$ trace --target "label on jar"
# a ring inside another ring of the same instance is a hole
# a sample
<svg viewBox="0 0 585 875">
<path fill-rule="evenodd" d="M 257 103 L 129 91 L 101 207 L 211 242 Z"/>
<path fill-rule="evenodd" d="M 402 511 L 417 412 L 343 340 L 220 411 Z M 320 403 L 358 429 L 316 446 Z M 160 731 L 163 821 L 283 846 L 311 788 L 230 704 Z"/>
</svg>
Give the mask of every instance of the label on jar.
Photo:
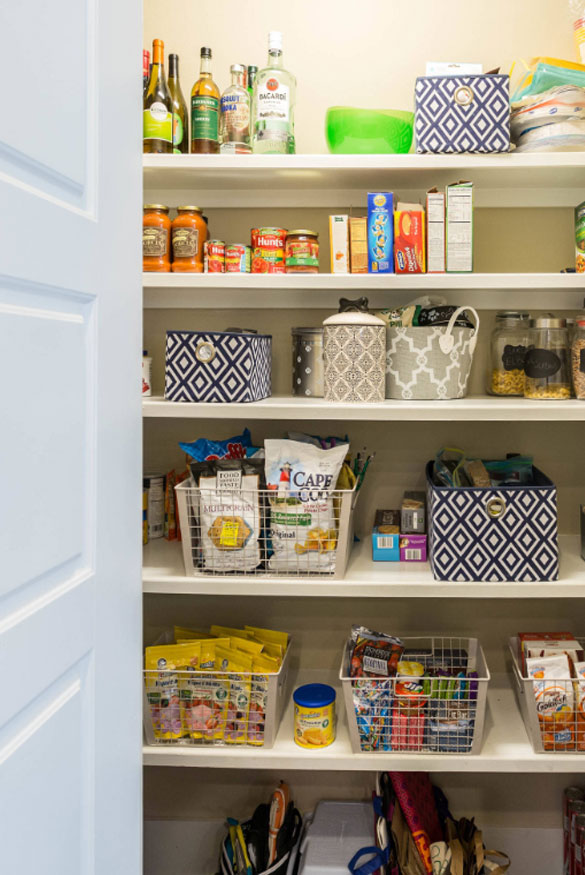
<svg viewBox="0 0 585 875">
<path fill-rule="evenodd" d="M 517 370 L 523 370 L 526 356 L 526 348 L 523 344 L 518 346 L 506 344 L 502 356 L 502 363 L 506 371 Z"/>
<path fill-rule="evenodd" d="M 324 747 L 332 743 L 335 737 L 335 707 L 334 703 L 319 707 L 306 707 L 295 703 L 294 710 L 295 736 L 294 741 L 302 747 L 311 748 Z"/>
<path fill-rule="evenodd" d="M 173 253 L 175 258 L 192 257 L 197 255 L 199 247 L 199 233 L 196 228 L 179 227 L 172 230 L 172 237 Z"/>
<path fill-rule="evenodd" d="M 173 152 L 180 155 L 181 151 L 178 147 L 182 144 L 185 132 L 181 118 L 178 113 L 173 113 L 172 141 L 174 147 Z"/>
<path fill-rule="evenodd" d="M 205 140 L 218 141 L 218 130 L 219 98 L 202 95 L 192 97 L 191 103 L 192 109 L 192 140 Z"/>
<path fill-rule="evenodd" d="M 561 360 L 557 354 L 551 350 L 533 348 L 527 351 L 524 364 L 524 369 L 526 376 L 532 379 L 546 379 L 556 374 L 561 369 Z"/>
<path fill-rule="evenodd" d="M 143 111 L 143 139 L 158 139 L 172 143 L 173 139 L 173 115 L 162 102 L 154 101 L 149 108 Z"/>
<path fill-rule="evenodd" d="M 143 228 L 143 256 L 164 256 L 167 252 L 167 239 L 168 233 L 165 229 L 151 226 L 147 226 Z"/>
<path fill-rule="evenodd" d="M 290 91 L 289 87 L 279 81 L 276 76 L 270 76 L 267 80 L 261 83 L 258 88 L 257 95 L 257 116 L 258 120 L 275 119 L 281 121 L 288 121 L 290 113 Z"/>
<path fill-rule="evenodd" d="M 242 94 L 232 93 L 222 96 L 220 105 L 225 124 L 225 129 L 227 134 L 230 139 L 239 139 L 233 134 L 242 135 L 247 135 L 249 131 L 250 113 L 249 101 L 247 97 Z"/>
<path fill-rule="evenodd" d="M 318 243 L 309 240 L 303 241 L 287 241 L 286 246 L 286 266 L 307 266 L 318 267 L 318 256 L 319 250 Z"/>
</svg>

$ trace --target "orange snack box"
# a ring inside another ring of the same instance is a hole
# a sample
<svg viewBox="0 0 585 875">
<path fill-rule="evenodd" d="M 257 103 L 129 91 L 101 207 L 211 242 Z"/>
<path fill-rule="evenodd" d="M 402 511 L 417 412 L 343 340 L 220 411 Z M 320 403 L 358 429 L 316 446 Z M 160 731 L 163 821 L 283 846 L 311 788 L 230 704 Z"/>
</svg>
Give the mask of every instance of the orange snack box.
<svg viewBox="0 0 585 875">
<path fill-rule="evenodd" d="M 425 273 L 426 269 L 425 250 L 425 212 L 421 204 L 406 204 L 398 203 L 394 215 L 394 242 L 395 272 L 399 274 L 408 273 Z"/>
</svg>

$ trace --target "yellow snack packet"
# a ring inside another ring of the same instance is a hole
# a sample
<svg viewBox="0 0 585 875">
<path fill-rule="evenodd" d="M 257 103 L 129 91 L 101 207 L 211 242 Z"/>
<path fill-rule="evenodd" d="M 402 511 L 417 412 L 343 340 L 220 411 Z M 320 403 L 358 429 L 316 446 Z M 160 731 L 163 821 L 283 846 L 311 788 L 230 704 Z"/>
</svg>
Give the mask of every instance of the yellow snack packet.
<svg viewBox="0 0 585 875">
<path fill-rule="evenodd" d="M 229 647 L 230 644 L 230 640 L 227 636 L 223 638 L 215 638 L 203 640 L 200 641 L 201 649 L 201 670 L 206 671 L 212 671 L 216 669 L 216 646 Z"/>
<path fill-rule="evenodd" d="M 234 649 L 239 650 L 252 656 L 260 655 L 263 652 L 264 646 L 262 642 L 230 636 L 230 646 Z"/>
<path fill-rule="evenodd" d="M 216 650 L 216 660 L 222 671 L 229 672 L 229 691 L 224 733 L 224 739 L 227 744 L 245 744 L 247 737 L 247 728 L 250 703 L 251 682 L 250 671 L 252 673 L 253 657 L 238 650 L 218 646 Z M 244 671 L 249 674 L 237 674 Z"/>
<path fill-rule="evenodd" d="M 280 665 L 278 661 L 268 656 L 262 654 L 253 658 L 252 667 L 253 673 L 251 683 L 249 713 L 247 727 L 247 743 L 256 746 L 263 746 L 265 737 L 266 712 L 268 692 L 268 679 L 267 675 L 278 672 Z"/>
<path fill-rule="evenodd" d="M 246 639 L 251 637 L 247 630 L 213 624 L 210 628 L 210 633 L 218 637 L 232 636 Z"/>
<path fill-rule="evenodd" d="M 263 644 L 263 649 L 262 653 L 278 661 L 279 665 L 281 664 L 284 656 L 282 646 L 265 640 L 263 641 L 257 637 L 253 640 Z"/>
<path fill-rule="evenodd" d="M 178 644 L 178 639 L 180 638 L 184 640 L 199 640 L 214 637 L 213 635 L 205 631 L 194 630 L 186 627 L 174 626 L 173 628 L 175 640 Z"/>
<path fill-rule="evenodd" d="M 263 629 L 263 628 L 246 625 L 245 630 L 260 640 L 265 640 L 282 646 L 283 654 L 286 650 L 288 645 L 288 633 L 275 630 Z"/>
<path fill-rule="evenodd" d="M 156 738 L 167 740 L 181 738 L 184 733 L 182 713 L 182 698 L 184 683 L 180 672 L 185 670 L 190 666 L 193 670 L 198 667 L 200 656 L 199 646 L 191 646 L 162 645 L 145 648 L 145 682 L 147 698 L 149 703 L 154 734 Z"/>
</svg>

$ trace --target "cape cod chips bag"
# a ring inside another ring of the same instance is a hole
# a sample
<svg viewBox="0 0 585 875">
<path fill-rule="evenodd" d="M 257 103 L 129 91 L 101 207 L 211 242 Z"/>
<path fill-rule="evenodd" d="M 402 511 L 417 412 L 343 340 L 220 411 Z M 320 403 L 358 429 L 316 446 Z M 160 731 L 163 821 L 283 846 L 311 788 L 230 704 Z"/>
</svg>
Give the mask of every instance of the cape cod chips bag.
<svg viewBox="0 0 585 875">
<path fill-rule="evenodd" d="M 349 449 L 349 444 L 344 444 L 325 450 L 308 443 L 283 439 L 266 439 L 265 444 L 265 468 L 267 489 L 273 491 L 270 500 L 270 535 L 273 552 L 268 566 L 275 571 L 328 572 L 334 570 L 337 544 L 337 528 L 334 499 L 330 493 L 335 489 L 340 470 Z"/>
</svg>

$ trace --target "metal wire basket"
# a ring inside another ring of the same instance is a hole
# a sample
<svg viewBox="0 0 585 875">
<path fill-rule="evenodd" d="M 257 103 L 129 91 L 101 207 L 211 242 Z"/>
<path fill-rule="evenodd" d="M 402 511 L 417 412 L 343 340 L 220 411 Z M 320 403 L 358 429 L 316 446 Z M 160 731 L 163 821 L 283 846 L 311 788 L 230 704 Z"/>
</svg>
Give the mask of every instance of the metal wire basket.
<svg viewBox="0 0 585 875">
<path fill-rule="evenodd" d="M 402 638 L 405 648 L 402 659 L 422 663 L 427 670 L 444 670 L 452 677 L 408 678 L 350 677 L 352 643 L 348 641 L 343 654 L 340 674 L 348 720 L 349 732 L 353 752 L 393 753 L 397 752 L 471 754 L 479 753 L 483 735 L 488 684 L 490 676 L 483 651 L 477 639 L 472 638 L 421 637 L 417 638 Z M 462 676 L 469 672 L 478 673 L 471 680 Z M 417 694 L 410 695 L 408 681 Z"/>
<path fill-rule="evenodd" d="M 273 490 L 241 489 L 202 490 L 187 482 L 177 485 L 176 491 L 186 575 L 209 574 L 219 576 L 232 574 L 282 576 L 320 576 L 324 574 L 337 578 L 344 576 L 354 535 L 353 514 L 358 494 L 357 489 L 322 491 L 302 501 L 296 498 L 281 499 Z"/>
<path fill-rule="evenodd" d="M 287 698 L 290 642 L 278 673 L 269 674 L 234 672 L 155 670 L 144 670 L 143 716 L 146 742 L 153 745 L 244 745 L 271 748 L 274 743 Z"/>
<path fill-rule="evenodd" d="M 519 641 L 517 637 L 510 637 L 509 642 L 512 664 L 513 687 L 529 739 L 535 753 L 585 753 L 585 678 L 577 679 L 569 675 L 553 680 L 547 692 L 542 680 L 526 677 L 520 661 Z M 585 639 L 577 638 L 581 646 L 585 651 Z"/>
</svg>

